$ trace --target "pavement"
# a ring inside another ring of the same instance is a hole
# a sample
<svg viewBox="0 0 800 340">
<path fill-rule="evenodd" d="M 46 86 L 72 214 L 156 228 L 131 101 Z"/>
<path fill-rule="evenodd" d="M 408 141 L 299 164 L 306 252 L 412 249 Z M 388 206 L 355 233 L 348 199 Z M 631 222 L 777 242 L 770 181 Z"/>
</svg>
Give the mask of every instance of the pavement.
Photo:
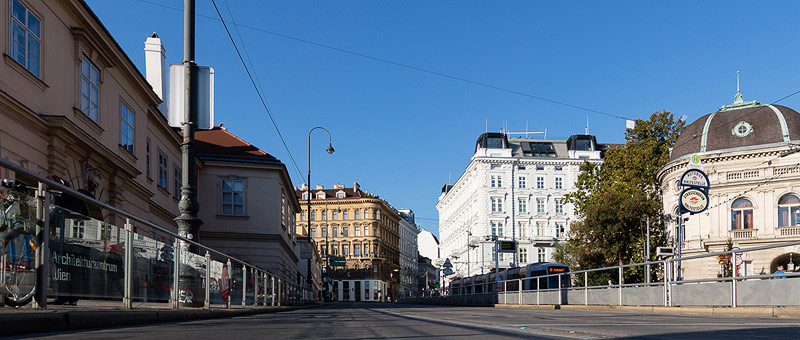
<svg viewBox="0 0 800 340">
<path fill-rule="evenodd" d="M 315 306 L 248 307 L 244 308 L 239 305 L 234 306 L 230 309 L 226 309 L 221 305 L 208 310 L 200 308 L 184 308 L 177 310 L 171 309 L 168 304 L 150 303 L 134 303 L 134 309 L 123 309 L 120 302 L 92 300 L 81 300 L 75 305 L 50 305 L 45 309 L 33 309 L 30 304 L 21 308 L 5 307 L 0 307 L 0 336 L 5 336 L 40 333 L 71 331 L 98 328 L 110 328 L 135 325 L 235 317 L 296 310 Z"/>
<path fill-rule="evenodd" d="M 687 338 L 716 339 L 746 338 L 751 339 L 783 339 L 800 338 L 800 319 L 770 317 L 661 314 L 611 308 L 601 309 L 553 308 L 507 308 L 452 306 L 433 306 L 375 303 L 330 303 L 307 309 L 284 310 L 278 313 L 266 313 L 243 315 L 230 314 L 213 319 L 199 320 L 169 320 L 156 324 L 108 326 L 101 329 L 86 329 L 22 335 L 16 338 L 34 339 L 38 338 L 59 339 L 159 339 L 179 337 L 192 340 L 225 338 L 248 339 L 460 339 L 591 339 L 612 338 L 635 339 L 683 339 Z M 0 319 L 13 314 L 5 313 Z M 86 322 L 94 321 L 86 316 Z M 0 330 L 8 330 L 5 324 Z M 26 320 L 31 323 L 37 320 Z"/>
</svg>

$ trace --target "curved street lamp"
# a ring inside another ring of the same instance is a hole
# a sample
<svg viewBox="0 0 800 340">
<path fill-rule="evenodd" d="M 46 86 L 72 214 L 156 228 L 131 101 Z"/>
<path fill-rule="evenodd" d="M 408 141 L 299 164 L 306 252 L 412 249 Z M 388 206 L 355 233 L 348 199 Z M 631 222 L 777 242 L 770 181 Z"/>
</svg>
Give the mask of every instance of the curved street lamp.
<svg viewBox="0 0 800 340">
<path fill-rule="evenodd" d="M 310 234 L 311 222 L 311 183 L 310 152 L 311 134 L 314 130 L 318 129 L 322 129 L 328 134 L 329 138 L 329 144 L 326 150 L 327 154 L 333 154 L 335 150 L 332 146 L 331 139 L 332 141 L 331 133 L 325 128 L 320 126 L 316 126 L 309 130 L 308 137 L 308 159 L 307 188 L 307 212 L 306 216 L 308 229 Z M 326 225 L 325 238 L 326 242 L 325 247 L 325 261 L 326 259 L 325 267 L 328 267 L 329 250 L 327 226 Z"/>
</svg>

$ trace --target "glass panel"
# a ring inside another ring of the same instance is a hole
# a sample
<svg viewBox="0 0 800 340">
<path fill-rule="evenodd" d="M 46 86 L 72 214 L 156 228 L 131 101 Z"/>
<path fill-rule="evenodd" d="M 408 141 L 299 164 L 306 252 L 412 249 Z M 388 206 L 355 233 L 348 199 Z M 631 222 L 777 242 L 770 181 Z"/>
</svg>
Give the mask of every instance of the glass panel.
<svg viewBox="0 0 800 340">
<path fill-rule="evenodd" d="M 237 192 L 233 194 L 233 202 L 236 203 L 242 203 L 243 201 L 243 197 L 242 193 Z"/>
<path fill-rule="evenodd" d="M 242 192 L 243 190 L 243 181 L 239 180 L 235 181 L 233 181 L 233 190 L 235 191 Z"/>
<path fill-rule="evenodd" d="M 253 269 L 248 267 L 247 273 L 246 288 L 246 305 L 253 305 L 255 301 L 256 283 L 256 273 Z"/>
<path fill-rule="evenodd" d="M 752 207 L 752 203 L 747 199 L 743 198 L 738 198 L 740 199 L 735 200 L 733 204 L 732 203 L 732 208 L 745 208 Z"/>
<path fill-rule="evenodd" d="M 37 37 L 40 37 L 40 23 L 39 19 L 34 16 L 32 12 L 28 12 L 28 17 L 27 26 L 30 31 Z"/>
<path fill-rule="evenodd" d="M 800 198 L 794 195 L 789 194 L 781 197 L 778 203 L 779 204 L 800 204 Z"/>
<path fill-rule="evenodd" d="M 4 273 L 0 277 L 0 291 L 10 293 L 12 302 L 24 303 L 32 297 L 35 287 L 35 250 L 37 246 L 35 234 L 36 219 L 35 214 L 36 200 L 25 192 L 1 188 L 0 193 L 0 198 L 2 205 L 0 205 L 0 235 L 3 241 L 0 245 L 0 270 Z"/>
<path fill-rule="evenodd" d="M 134 301 L 148 303 L 156 302 L 165 303 L 169 301 L 173 282 L 174 260 L 175 254 L 173 244 L 170 236 L 148 229 L 139 229 L 134 235 L 132 243 L 132 278 L 133 282 L 132 295 Z"/>
<path fill-rule="evenodd" d="M 181 271 L 179 281 L 179 300 L 183 306 L 194 307 L 201 307 L 204 305 L 205 293 L 206 262 L 205 256 L 198 255 L 185 250 L 181 252 Z"/>
<path fill-rule="evenodd" d="M 225 263 L 218 261 L 212 259 L 209 274 L 210 272 L 210 297 L 211 305 L 225 305 L 228 300 L 230 291 L 230 278 L 227 266 Z"/>
<path fill-rule="evenodd" d="M 30 72 L 38 77 L 39 76 L 40 60 L 39 56 L 40 44 L 38 40 L 32 36 L 28 35 L 28 58 L 27 67 Z"/>
<path fill-rule="evenodd" d="M 26 36 L 24 28 L 16 22 L 12 22 L 12 37 L 13 41 L 12 46 L 12 55 L 14 59 L 21 64 L 24 65 L 26 64 L 25 59 L 25 36 Z"/>
<path fill-rule="evenodd" d="M 97 86 L 99 86 L 99 71 L 93 64 L 89 64 L 90 74 L 91 74 L 90 78 L 92 85 Z"/>
<path fill-rule="evenodd" d="M 50 285 L 48 295 L 55 296 L 59 302 L 74 302 L 78 299 L 105 298 L 121 299 L 123 295 L 125 236 L 124 229 L 54 205 L 50 210 L 50 245 L 51 254 L 48 258 L 52 267 Z"/>
<path fill-rule="evenodd" d="M 12 9 L 13 16 L 24 23 L 25 19 L 25 15 L 26 9 L 18 0 L 14 0 L 13 2 Z"/>
<path fill-rule="evenodd" d="M 232 284 L 230 294 L 231 306 L 241 306 L 243 294 L 242 288 L 243 288 L 242 282 L 243 278 L 242 264 L 234 262 L 232 264 L 232 276 L 231 274 Z"/>
<path fill-rule="evenodd" d="M 237 206 L 234 206 L 234 215 L 240 216 L 244 215 L 243 211 L 243 207 L 239 205 L 235 205 Z"/>
</svg>

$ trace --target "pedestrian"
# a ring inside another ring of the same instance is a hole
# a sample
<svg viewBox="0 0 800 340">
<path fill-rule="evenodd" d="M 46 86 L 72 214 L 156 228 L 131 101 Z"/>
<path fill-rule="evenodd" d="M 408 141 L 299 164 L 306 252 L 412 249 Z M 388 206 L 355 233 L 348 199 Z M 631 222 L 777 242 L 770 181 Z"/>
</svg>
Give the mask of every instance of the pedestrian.
<svg viewBox="0 0 800 340">
<path fill-rule="evenodd" d="M 784 266 L 783 265 L 779 265 L 778 264 L 777 269 L 773 274 L 782 274 L 786 273 L 782 270 L 784 270 Z M 779 276 L 777 277 L 773 277 L 773 279 L 786 279 L 786 276 Z"/>
</svg>

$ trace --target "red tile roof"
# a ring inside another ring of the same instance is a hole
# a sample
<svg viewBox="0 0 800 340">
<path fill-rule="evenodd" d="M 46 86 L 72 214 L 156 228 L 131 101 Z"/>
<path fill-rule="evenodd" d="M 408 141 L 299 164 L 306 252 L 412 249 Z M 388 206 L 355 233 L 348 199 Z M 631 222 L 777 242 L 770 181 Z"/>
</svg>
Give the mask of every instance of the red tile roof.
<svg viewBox="0 0 800 340">
<path fill-rule="evenodd" d="M 196 145 L 197 147 L 196 152 L 198 156 L 205 155 L 210 155 L 243 158 L 277 160 L 276 158 L 217 125 L 210 130 L 199 130 L 195 132 Z"/>
</svg>

